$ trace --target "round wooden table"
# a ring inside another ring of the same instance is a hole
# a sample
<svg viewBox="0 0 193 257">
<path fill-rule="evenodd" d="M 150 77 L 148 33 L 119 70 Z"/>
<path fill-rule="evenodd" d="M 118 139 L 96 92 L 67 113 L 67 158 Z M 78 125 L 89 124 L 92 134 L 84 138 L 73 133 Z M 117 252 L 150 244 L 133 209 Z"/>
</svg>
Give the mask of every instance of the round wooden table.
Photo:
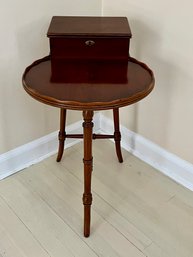
<svg viewBox="0 0 193 257">
<path fill-rule="evenodd" d="M 37 100 L 45 104 L 60 108 L 60 120 L 59 143 L 59 149 L 57 159 L 57 161 L 60 161 L 62 157 L 64 146 L 64 142 L 66 138 L 83 138 L 84 142 L 84 156 L 83 160 L 84 166 L 84 191 L 83 195 L 84 213 L 84 236 L 87 237 L 90 235 L 90 211 L 92 202 L 91 185 L 91 177 L 93 160 L 92 153 L 92 139 L 103 138 L 114 138 L 115 142 L 116 150 L 119 162 L 123 162 L 120 145 L 121 137 L 119 126 L 119 108 L 135 103 L 147 96 L 152 90 L 154 86 L 154 79 L 153 72 L 144 64 L 129 56 L 128 64 L 125 71 L 125 79 L 120 78 L 115 81 L 111 80 L 112 74 L 123 74 L 117 69 L 123 69 L 118 66 L 108 70 L 107 74 L 103 74 L 99 77 L 86 80 L 80 80 L 77 82 L 74 78 L 66 80 L 65 76 L 57 80 L 53 80 L 53 73 L 50 56 L 48 56 L 36 61 L 26 69 L 23 75 L 23 86 L 27 93 Z M 107 110 L 108 109 L 113 109 L 114 119 L 114 135 L 97 135 L 92 133 L 93 124 L 92 120 L 94 111 L 103 110 Z M 83 111 L 83 134 L 69 135 L 65 133 L 66 111 L 67 109 Z M 95 65 L 93 69 L 97 66 Z"/>
</svg>

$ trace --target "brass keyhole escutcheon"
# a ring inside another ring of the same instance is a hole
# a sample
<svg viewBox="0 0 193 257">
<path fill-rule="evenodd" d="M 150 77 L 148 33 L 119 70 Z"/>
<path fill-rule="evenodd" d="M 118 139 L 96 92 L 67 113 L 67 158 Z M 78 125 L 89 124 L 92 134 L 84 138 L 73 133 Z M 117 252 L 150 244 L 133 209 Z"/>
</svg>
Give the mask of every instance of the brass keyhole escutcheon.
<svg viewBox="0 0 193 257">
<path fill-rule="evenodd" d="M 95 43 L 96 42 L 92 40 L 89 40 L 85 41 L 85 44 L 88 46 L 93 46 Z"/>
</svg>

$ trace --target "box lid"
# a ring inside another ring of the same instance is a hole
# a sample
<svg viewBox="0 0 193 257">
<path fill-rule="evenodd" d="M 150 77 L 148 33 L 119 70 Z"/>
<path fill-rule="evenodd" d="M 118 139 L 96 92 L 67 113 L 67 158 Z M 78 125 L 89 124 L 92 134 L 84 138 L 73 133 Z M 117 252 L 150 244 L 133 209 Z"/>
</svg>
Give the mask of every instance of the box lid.
<svg viewBox="0 0 193 257">
<path fill-rule="evenodd" d="M 108 37 L 131 37 L 131 32 L 128 21 L 126 17 L 96 17 L 74 16 L 53 16 L 47 34 L 48 37 L 59 37 L 64 36 L 71 37 L 78 36 L 87 37 L 91 36 Z"/>
</svg>

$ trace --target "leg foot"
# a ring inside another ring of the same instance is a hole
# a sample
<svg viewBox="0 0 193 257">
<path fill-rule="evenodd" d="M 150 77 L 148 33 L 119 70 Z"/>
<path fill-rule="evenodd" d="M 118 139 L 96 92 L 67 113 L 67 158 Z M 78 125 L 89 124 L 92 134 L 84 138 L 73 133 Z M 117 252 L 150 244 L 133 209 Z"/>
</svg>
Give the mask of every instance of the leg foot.
<svg viewBox="0 0 193 257">
<path fill-rule="evenodd" d="M 59 141 L 59 146 L 58 153 L 56 161 L 59 162 L 60 162 L 63 154 L 64 148 L 64 143 L 66 134 L 65 130 L 66 120 L 66 109 L 62 109 L 61 107 L 60 112 L 60 129 L 58 137 Z"/>
<path fill-rule="evenodd" d="M 119 162 L 122 163 L 123 161 L 121 150 L 121 144 L 120 146 L 121 139 L 121 135 L 119 125 L 119 109 L 117 108 L 118 109 L 113 109 L 114 123 L 114 136 L 116 151 Z"/>
</svg>

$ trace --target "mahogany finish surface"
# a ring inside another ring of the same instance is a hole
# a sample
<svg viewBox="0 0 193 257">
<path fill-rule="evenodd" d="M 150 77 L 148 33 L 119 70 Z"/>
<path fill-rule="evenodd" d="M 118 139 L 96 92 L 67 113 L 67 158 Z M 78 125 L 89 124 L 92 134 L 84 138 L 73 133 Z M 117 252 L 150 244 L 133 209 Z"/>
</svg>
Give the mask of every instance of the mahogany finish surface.
<svg viewBox="0 0 193 257">
<path fill-rule="evenodd" d="M 127 69 L 127 82 L 123 83 L 104 83 L 99 81 L 104 81 L 104 74 L 101 78 L 97 78 L 97 84 L 93 79 L 92 83 L 84 81 L 84 83 L 62 82 L 55 82 L 51 81 L 51 62 L 49 56 L 35 62 L 25 70 L 23 77 L 23 85 L 28 94 L 29 94 L 37 100 L 46 104 L 61 108 L 76 110 L 101 110 L 118 108 L 132 104 L 142 99 L 150 93 L 154 86 L 154 77 L 152 71 L 144 64 L 138 61 L 133 58 L 129 58 Z M 110 70 L 112 71 L 105 75 L 106 77 L 110 77 L 112 73 L 116 73 L 116 70 Z"/>
</svg>

